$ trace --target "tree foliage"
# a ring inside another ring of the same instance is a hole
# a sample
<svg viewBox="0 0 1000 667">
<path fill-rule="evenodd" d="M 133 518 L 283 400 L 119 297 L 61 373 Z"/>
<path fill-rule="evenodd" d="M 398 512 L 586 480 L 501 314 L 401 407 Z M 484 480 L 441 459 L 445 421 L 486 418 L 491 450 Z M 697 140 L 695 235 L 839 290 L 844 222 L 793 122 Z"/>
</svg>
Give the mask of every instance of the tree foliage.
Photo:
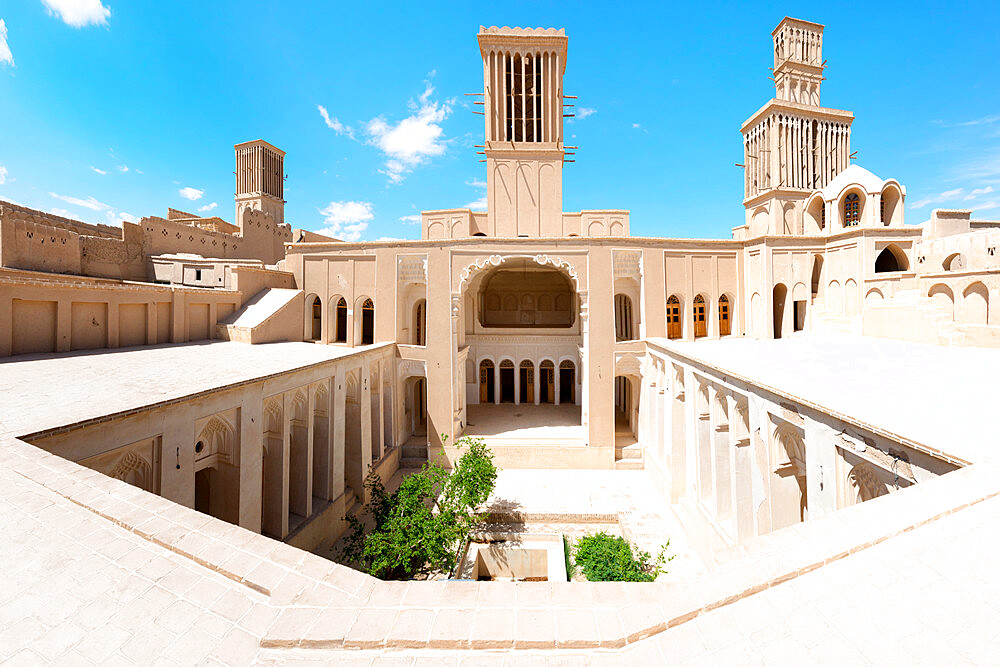
<svg viewBox="0 0 1000 667">
<path fill-rule="evenodd" d="M 371 575 L 385 579 L 409 579 L 418 574 L 436 571 L 451 571 L 455 565 L 459 549 L 464 545 L 472 528 L 486 518 L 480 509 L 492 492 L 496 481 L 497 471 L 492 454 L 481 439 L 464 438 L 455 443 L 460 449 L 467 448 L 451 471 L 435 464 L 425 464 L 419 472 L 405 476 L 396 492 L 388 493 L 377 474 L 370 472 L 364 483 L 371 499 L 358 515 L 345 517 L 352 529 L 345 542 L 342 558 L 358 565 Z"/>
<path fill-rule="evenodd" d="M 580 538 L 576 545 L 575 563 L 589 581 L 614 581 L 651 582 L 658 576 L 666 572 L 663 565 L 674 556 L 666 557 L 666 550 L 669 545 L 669 541 L 663 546 L 655 559 L 646 551 L 637 551 L 634 555 L 630 545 L 624 538 L 614 536 L 602 531 L 597 533 Z"/>
</svg>

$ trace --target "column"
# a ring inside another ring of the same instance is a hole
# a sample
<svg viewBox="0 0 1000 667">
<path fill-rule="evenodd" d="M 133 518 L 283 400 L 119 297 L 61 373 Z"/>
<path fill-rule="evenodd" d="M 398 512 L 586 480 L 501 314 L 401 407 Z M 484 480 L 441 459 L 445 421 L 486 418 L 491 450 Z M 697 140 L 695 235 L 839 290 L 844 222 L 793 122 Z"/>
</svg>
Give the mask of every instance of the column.
<svg viewBox="0 0 1000 667">
<path fill-rule="evenodd" d="M 362 472 L 363 476 L 367 476 L 371 468 L 372 462 L 371 393 L 371 380 L 369 363 L 363 362 L 360 369 L 360 385 L 359 390 Z M 365 498 L 359 499 L 364 503 L 369 502 L 369 493 L 366 488 L 362 494 Z"/>
<path fill-rule="evenodd" d="M 559 406 L 560 402 L 560 379 L 559 364 L 557 360 L 554 364 L 553 372 L 554 374 L 554 404 Z"/>
<path fill-rule="evenodd" d="M 343 495 L 345 488 L 345 419 L 346 411 L 345 372 L 343 363 L 336 368 L 331 384 L 331 403 L 330 407 L 331 423 L 330 435 L 331 441 L 331 453 L 330 457 L 331 471 L 331 498 L 335 500 Z"/>
<path fill-rule="evenodd" d="M 514 372 L 514 401 L 515 405 L 520 405 L 520 372 L 521 370 L 519 365 L 515 365 Z"/>
<path fill-rule="evenodd" d="M 293 402 L 294 394 L 282 394 L 283 414 L 282 424 L 281 479 L 281 537 L 284 538 L 289 533 L 290 487 L 290 454 Z"/>
<path fill-rule="evenodd" d="M 261 533 L 263 473 L 263 425 L 261 385 L 257 385 L 252 391 L 246 391 L 239 409 L 239 490 L 238 525 L 254 532 Z"/>
</svg>

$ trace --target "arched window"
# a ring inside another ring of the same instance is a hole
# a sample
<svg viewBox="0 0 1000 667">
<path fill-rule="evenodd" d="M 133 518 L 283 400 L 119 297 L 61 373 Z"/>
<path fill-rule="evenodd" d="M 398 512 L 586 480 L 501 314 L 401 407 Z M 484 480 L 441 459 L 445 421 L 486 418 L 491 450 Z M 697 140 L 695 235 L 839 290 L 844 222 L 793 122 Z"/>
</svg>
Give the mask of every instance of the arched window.
<svg viewBox="0 0 1000 667">
<path fill-rule="evenodd" d="M 632 312 L 632 303 L 630 298 L 624 294 L 618 294 L 614 295 L 616 341 L 625 341 L 634 339 Z"/>
<path fill-rule="evenodd" d="M 844 226 L 855 226 L 859 224 L 860 218 L 860 199 L 857 193 L 851 193 L 846 196 L 844 207 Z"/>
<path fill-rule="evenodd" d="M 883 249 L 877 256 L 874 269 L 875 273 L 905 271 L 907 268 L 907 264 L 905 254 L 894 245 L 890 245 Z"/>
<path fill-rule="evenodd" d="M 667 329 L 667 335 L 669 339 L 679 339 L 682 335 L 682 325 L 680 311 L 680 303 L 677 295 L 673 295 L 668 298 L 666 311 Z"/>
<path fill-rule="evenodd" d="M 727 295 L 722 295 L 719 299 L 719 336 L 728 336 L 731 332 L 730 309 L 730 304 Z"/>
<path fill-rule="evenodd" d="M 421 300 L 416 303 L 414 314 L 414 344 L 420 346 L 426 345 L 426 300 Z"/>
<path fill-rule="evenodd" d="M 576 400 L 575 390 L 576 380 L 576 368 L 574 363 L 569 360 L 563 360 L 559 366 L 560 394 L 560 404 L 575 404 Z"/>
<path fill-rule="evenodd" d="M 825 229 L 826 219 L 826 209 L 825 204 L 820 206 L 820 222 L 819 226 L 821 230 Z"/>
<path fill-rule="evenodd" d="M 311 305 L 311 325 L 310 340 L 317 341 L 321 339 L 322 335 L 322 303 L 318 296 L 313 298 Z"/>
<path fill-rule="evenodd" d="M 362 303 L 361 345 L 374 343 L 374 327 L 375 311 L 373 301 L 369 298 Z"/>
<path fill-rule="evenodd" d="M 705 298 L 701 295 L 697 295 L 693 302 L 693 310 L 694 338 L 705 337 L 707 334 L 707 329 L 705 313 Z"/>
<path fill-rule="evenodd" d="M 480 372 L 480 403 L 493 403 L 495 397 L 494 378 L 495 368 L 493 363 L 489 358 L 481 361 L 479 370 Z"/>
<path fill-rule="evenodd" d="M 336 304 L 335 321 L 335 342 L 341 343 L 345 343 L 347 339 L 347 304 L 345 299 L 341 297 Z"/>
</svg>

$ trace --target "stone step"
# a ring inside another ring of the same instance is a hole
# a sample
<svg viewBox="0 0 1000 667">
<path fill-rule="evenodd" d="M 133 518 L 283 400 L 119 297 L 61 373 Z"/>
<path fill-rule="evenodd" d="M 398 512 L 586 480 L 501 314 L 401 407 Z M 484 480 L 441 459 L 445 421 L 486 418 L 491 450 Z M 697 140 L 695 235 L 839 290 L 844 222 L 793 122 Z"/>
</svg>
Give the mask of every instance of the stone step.
<svg viewBox="0 0 1000 667">
<path fill-rule="evenodd" d="M 420 469 L 427 461 L 426 457 L 422 458 L 417 458 L 401 457 L 399 464 L 399 469 Z"/>
<path fill-rule="evenodd" d="M 637 445 L 632 445 L 625 447 L 616 449 L 616 460 L 627 460 L 642 459 L 642 449 Z"/>
<path fill-rule="evenodd" d="M 402 445 L 401 450 L 401 457 L 405 459 L 418 459 L 427 460 L 427 448 L 426 443 L 422 445 Z"/>
<path fill-rule="evenodd" d="M 640 470 L 644 469 L 644 465 L 642 459 L 623 459 L 615 461 L 615 470 Z"/>
</svg>

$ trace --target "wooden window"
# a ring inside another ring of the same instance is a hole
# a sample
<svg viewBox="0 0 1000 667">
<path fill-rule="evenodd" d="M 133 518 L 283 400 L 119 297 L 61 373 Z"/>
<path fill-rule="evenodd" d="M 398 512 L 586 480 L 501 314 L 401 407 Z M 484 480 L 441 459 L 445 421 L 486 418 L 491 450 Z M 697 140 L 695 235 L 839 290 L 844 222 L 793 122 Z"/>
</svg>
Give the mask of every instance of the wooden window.
<svg viewBox="0 0 1000 667">
<path fill-rule="evenodd" d="M 856 193 L 852 193 L 846 196 L 844 211 L 844 226 L 855 226 L 859 224 L 860 218 L 860 198 Z"/>
</svg>

